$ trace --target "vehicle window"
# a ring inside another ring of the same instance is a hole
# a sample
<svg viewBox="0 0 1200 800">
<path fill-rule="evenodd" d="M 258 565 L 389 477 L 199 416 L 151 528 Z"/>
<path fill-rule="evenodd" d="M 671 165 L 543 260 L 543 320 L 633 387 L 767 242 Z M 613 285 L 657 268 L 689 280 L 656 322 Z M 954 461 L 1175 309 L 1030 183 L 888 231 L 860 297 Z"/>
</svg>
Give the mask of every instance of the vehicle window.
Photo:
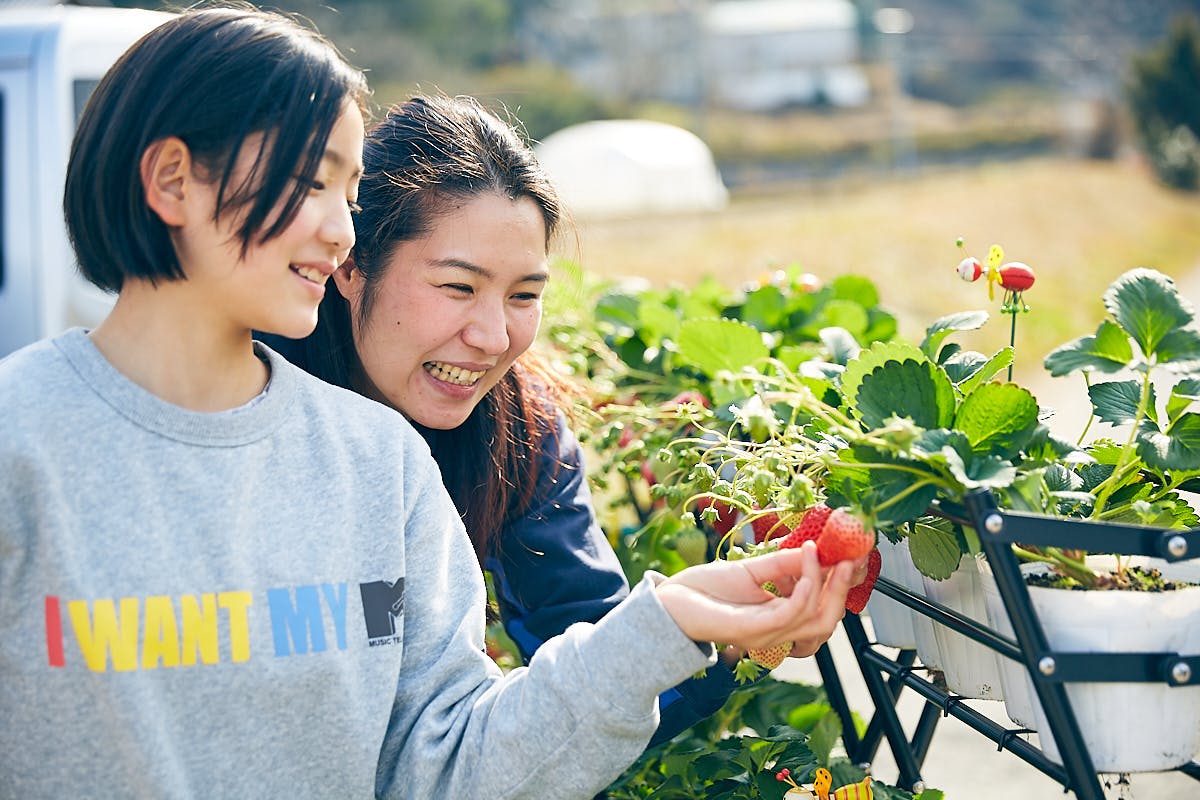
<svg viewBox="0 0 1200 800">
<path fill-rule="evenodd" d="M 99 79 L 76 79 L 73 83 L 75 122 L 77 127 L 87 101 L 92 93 L 99 83 Z"/>
<path fill-rule="evenodd" d="M 6 232 L 4 222 L 7 218 L 5 211 L 6 182 L 5 169 L 6 159 L 4 155 L 6 151 L 5 139 L 6 123 L 4 93 L 0 91 L 0 290 L 4 288 L 5 276 Z"/>
</svg>

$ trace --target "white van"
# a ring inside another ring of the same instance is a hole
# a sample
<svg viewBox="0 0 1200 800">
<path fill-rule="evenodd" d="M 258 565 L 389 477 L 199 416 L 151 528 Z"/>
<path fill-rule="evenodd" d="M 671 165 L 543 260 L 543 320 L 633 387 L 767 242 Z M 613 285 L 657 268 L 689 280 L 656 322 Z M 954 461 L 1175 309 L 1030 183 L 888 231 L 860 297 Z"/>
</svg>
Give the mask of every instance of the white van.
<svg viewBox="0 0 1200 800">
<path fill-rule="evenodd" d="M 161 12 L 107 7 L 47 6 L 0 8 L 0 357 L 29 343 L 74 325 L 95 326 L 107 313 L 115 298 L 94 288 L 79 276 L 62 217 L 62 192 L 73 133 L 84 104 L 104 72 L 137 39 L 170 16 Z"/>
</svg>

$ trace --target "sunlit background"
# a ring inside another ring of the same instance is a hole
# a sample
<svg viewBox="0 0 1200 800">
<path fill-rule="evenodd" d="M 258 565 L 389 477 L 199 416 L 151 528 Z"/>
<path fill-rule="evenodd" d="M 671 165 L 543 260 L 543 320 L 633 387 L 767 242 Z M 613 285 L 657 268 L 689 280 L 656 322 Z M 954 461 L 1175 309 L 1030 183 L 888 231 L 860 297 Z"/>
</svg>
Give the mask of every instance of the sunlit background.
<svg viewBox="0 0 1200 800">
<path fill-rule="evenodd" d="M 1032 370 L 1053 346 L 1093 329 L 1102 314 L 1099 296 L 1111 278 L 1133 266 L 1151 266 L 1177 278 L 1195 300 L 1200 269 L 1200 44 L 1198 0 L 902 0 L 902 6 L 869 0 L 291 0 L 276 5 L 308 17 L 369 75 L 380 108 L 420 91 L 476 94 L 526 130 L 573 210 L 577 234 L 563 241 L 560 252 L 596 276 L 640 276 L 654 283 L 691 283 L 708 274 L 734 286 L 793 264 L 824 278 L 849 271 L 871 277 L 912 337 L 937 315 L 990 304 L 981 285 L 960 282 L 952 269 L 965 253 L 982 257 L 993 242 L 1038 274 L 1018 341 L 1018 365 Z M 1138 87 L 1137 78 L 1158 72 L 1166 89 Z M 979 335 L 1006 342 L 1009 330 L 998 325 Z M 158 1 L 116 3 L 162 9 Z"/>
</svg>

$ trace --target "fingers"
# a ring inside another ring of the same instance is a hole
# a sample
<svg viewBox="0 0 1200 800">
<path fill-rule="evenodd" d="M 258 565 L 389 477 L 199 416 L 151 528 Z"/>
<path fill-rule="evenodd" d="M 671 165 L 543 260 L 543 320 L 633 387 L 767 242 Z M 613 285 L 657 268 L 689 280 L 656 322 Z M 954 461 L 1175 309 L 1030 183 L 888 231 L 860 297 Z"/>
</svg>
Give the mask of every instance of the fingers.
<svg viewBox="0 0 1200 800">
<path fill-rule="evenodd" d="M 855 567 L 852 562 L 841 562 L 830 569 L 826 577 L 821 591 L 815 595 L 820 599 L 815 605 L 806 609 L 808 613 L 798 620 L 800 624 L 792 637 L 794 643 L 793 655 L 800 657 L 811 655 L 831 636 L 844 616 L 846 597 L 849 590 L 853 585 Z"/>
</svg>

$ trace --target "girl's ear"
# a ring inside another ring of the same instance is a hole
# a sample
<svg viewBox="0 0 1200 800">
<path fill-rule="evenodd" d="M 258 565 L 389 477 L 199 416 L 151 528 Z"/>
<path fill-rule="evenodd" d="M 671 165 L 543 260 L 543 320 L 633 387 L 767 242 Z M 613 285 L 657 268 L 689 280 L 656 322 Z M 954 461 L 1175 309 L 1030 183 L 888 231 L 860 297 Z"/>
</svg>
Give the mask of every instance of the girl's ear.
<svg viewBox="0 0 1200 800">
<path fill-rule="evenodd" d="M 362 292 L 365 285 L 365 280 L 362 274 L 356 267 L 352 255 L 334 270 L 333 278 L 340 293 L 350 304 L 355 311 L 359 308 Z"/>
<path fill-rule="evenodd" d="M 147 203 L 167 226 L 178 227 L 186 222 L 185 204 L 188 182 L 192 178 L 190 152 L 186 144 L 177 137 L 168 137 L 151 144 L 143 153 L 140 164 L 140 176 Z"/>
</svg>

